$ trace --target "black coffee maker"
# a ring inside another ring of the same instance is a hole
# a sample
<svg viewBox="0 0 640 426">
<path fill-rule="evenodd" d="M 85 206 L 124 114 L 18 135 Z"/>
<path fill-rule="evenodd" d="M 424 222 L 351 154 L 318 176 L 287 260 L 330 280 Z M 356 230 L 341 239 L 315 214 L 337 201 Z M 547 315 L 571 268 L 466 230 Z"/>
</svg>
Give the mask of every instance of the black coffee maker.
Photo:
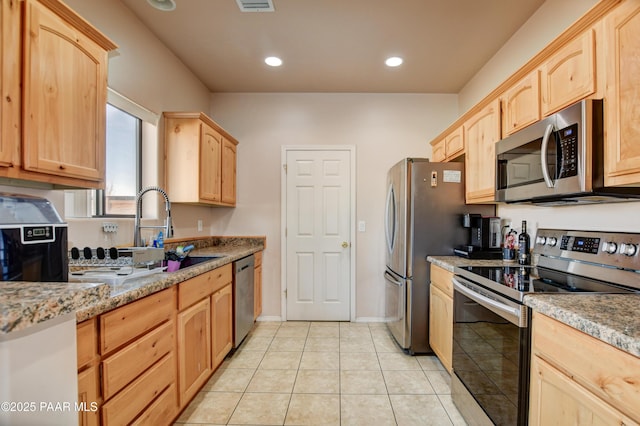
<svg viewBox="0 0 640 426">
<path fill-rule="evenodd" d="M 462 221 L 461 226 L 468 230 L 468 244 L 454 248 L 454 254 L 463 257 L 475 259 L 501 259 L 502 255 L 500 247 L 501 241 L 500 217 L 484 217 L 479 214 L 474 214 L 468 213 L 461 216 Z"/>
</svg>

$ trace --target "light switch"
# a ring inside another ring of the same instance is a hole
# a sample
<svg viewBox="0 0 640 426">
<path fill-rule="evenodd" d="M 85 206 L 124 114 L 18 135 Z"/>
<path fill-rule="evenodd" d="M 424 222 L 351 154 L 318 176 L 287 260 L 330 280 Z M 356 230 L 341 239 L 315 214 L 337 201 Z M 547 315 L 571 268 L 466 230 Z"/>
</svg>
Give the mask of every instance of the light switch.
<svg viewBox="0 0 640 426">
<path fill-rule="evenodd" d="M 366 226 L 365 221 L 359 221 L 358 224 L 358 228 L 359 232 L 365 232 L 366 228 Z"/>
</svg>

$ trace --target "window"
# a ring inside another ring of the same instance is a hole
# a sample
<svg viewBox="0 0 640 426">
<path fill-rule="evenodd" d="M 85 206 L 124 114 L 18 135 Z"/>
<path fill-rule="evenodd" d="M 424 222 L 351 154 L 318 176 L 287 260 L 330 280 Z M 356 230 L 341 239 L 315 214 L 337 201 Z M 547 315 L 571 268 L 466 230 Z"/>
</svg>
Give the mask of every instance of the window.
<svg viewBox="0 0 640 426">
<path fill-rule="evenodd" d="M 158 180 L 158 142 L 157 125 L 159 116 L 108 88 L 106 115 L 106 157 L 105 190 L 65 190 L 65 217 L 103 217 L 107 216 L 128 217 L 135 215 L 135 196 L 144 185 L 156 185 Z M 152 217 L 154 212 L 148 212 Z"/>
<path fill-rule="evenodd" d="M 96 215 L 101 216 L 126 215 L 135 215 L 135 198 L 141 187 L 141 162 L 142 120 L 110 104 L 107 104 L 106 135 L 106 176 L 105 189 L 97 191 L 96 197 Z"/>
</svg>

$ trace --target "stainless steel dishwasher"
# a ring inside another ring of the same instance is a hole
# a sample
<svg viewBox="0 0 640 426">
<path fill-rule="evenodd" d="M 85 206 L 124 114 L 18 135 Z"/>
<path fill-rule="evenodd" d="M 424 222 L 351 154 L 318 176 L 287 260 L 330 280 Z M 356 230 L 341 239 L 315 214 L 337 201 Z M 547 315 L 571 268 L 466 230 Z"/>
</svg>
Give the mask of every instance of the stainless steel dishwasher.
<svg viewBox="0 0 640 426">
<path fill-rule="evenodd" d="M 254 322 L 254 254 L 246 257 L 234 262 L 233 274 L 234 306 L 234 348 L 238 347 L 251 329 Z"/>
</svg>

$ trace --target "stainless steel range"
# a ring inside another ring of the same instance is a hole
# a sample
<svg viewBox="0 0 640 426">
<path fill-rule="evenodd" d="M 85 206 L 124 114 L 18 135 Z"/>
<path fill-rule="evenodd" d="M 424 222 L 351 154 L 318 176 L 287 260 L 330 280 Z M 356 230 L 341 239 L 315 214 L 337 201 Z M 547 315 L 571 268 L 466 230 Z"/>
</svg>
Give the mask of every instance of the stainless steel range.
<svg viewBox="0 0 640 426">
<path fill-rule="evenodd" d="M 531 331 L 530 326 L 531 310 L 522 303 L 525 295 L 540 293 L 574 294 L 579 293 L 625 293 L 640 292 L 640 234 L 546 229 L 539 229 L 533 247 L 533 266 L 469 267 L 456 268 L 454 280 L 454 329 L 452 391 L 453 401 L 470 424 L 526 425 L 528 421 L 528 399 Z"/>
</svg>

